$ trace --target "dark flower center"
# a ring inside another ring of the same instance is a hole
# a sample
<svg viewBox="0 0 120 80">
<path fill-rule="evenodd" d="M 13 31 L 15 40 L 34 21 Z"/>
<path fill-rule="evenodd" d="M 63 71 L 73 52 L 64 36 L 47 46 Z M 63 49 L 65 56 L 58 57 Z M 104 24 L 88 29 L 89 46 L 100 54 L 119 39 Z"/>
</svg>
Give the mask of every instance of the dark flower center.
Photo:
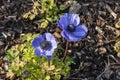
<svg viewBox="0 0 120 80">
<path fill-rule="evenodd" d="M 74 32 L 75 30 L 75 26 L 71 24 L 67 26 L 67 28 L 70 32 Z"/>
<path fill-rule="evenodd" d="M 43 41 L 40 43 L 40 47 L 44 50 L 50 49 L 51 47 L 51 43 L 48 41 Z"/>
</svg>

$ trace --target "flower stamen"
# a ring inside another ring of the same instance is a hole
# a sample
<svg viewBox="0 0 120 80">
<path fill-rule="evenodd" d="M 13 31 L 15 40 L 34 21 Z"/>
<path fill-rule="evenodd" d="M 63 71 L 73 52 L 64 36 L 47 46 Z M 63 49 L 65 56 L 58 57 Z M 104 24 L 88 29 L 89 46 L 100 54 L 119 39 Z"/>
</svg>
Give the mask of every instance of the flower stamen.
<svg viewBox="0 0 120 80">
<path fill-rule="evenodd" d="M 48 41 L 42 41 L 40 44 L 41 49 L 46 50 L 50 49 L 51 47 L 51 43 Z"/>
<path fill-rule="evenodd" d="M 67 30 L 71 32 L 74 32 L 75 30 L 75 26 L 71 24 L 67 26 Z"/>
</svg>

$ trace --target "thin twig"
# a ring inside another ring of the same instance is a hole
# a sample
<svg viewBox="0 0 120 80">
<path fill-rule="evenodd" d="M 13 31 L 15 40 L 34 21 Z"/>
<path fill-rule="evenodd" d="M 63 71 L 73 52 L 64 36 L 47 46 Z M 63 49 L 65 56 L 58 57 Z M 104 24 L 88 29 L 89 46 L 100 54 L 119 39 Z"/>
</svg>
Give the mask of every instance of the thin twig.
<svg viewBox="0 0 120 80">
<path fill-rule="evenodd" d="M 63 62 L 65 62 L 66 56 L 67 56 L 68 44 L 69 42 L 66 43 L 66 48 L 64 54 Z"/>
<path fill-rule="evenodd" d="M 115 20 L 117 18 L 117 14 L 112 10 L 108 4 L 106 4 L 106 8 L 114 18 Z"/>
<path fill-rule="evenodd" d="M 119 63 L 119 62 L 113 55 L 110 55 L 111 58 L 117 62 L 115 63 Z"/>
<path fill-rule="evenodd" d="M 63 80 L 73 79 L 72 78 L 71 76 L 73 76 L 77 74 L 78 72 L 79 74 L 80 69 L 78 69 L 73 73 L 71 74 L 66 77 L 63 78 Z"/>
<path fill-rule="evenodd" d="M 108 57 L 108 63 L 106 64 L 106 68 L 104 70 L 101 74 L 97 76 L 96 80 L 100 80 L 98 79 L 109 69 L 110 65 L 109 55 Z"/>
</svg>

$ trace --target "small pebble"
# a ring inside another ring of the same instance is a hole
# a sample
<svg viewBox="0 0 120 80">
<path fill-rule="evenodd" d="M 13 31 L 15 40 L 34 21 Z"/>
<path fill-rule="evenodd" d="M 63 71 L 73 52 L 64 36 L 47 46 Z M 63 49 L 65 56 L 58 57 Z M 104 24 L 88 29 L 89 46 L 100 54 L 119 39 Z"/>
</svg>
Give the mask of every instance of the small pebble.
<svg viewBox="0 0 120 80">
<path fill-rule="evenodd" d="M 120 59 L 120 52 L 118 52 L 117 55 Z"/>
<path fill-rule="evenodd" d="M 100 48 L 99 49 L 99 54 L 103 54 L 106 53 L 107 49 L 106 51 L 106 48 L 102 47 Z"/>
<path fill-rule="evenodd" d="M 8 69 L 8 64 L 6 62 L 4 65 L 5 70 L 7 71 Z"/>
<path fill-rule="evenodd" d="M 0 59 L 0 65 L 2 65 L 2 59 Z"/>
<path fill-rule="evenodd" d="M 120 17 L 119 20 L 115 25 L 116 28 L 120 28 Z"/>
<path fill-rule="evenodd" d="M 71 51 L 73 50 L 68 50 L 69 53 L 73 52 Z"/>
<path fill-rule="evenodd" d="M 4 45 L 4 44 L 1 40 L 0 42 L 0 46 Z"/>
<path fill-rule="evenodd" d="M 61 38 L 61 35 L 59 33 L 56 32 L 52 34 L 57 38 Z"/>
<path fill-rule="evenodd" d="M 78 46 L 80 45 L 77 43 L 75 43 L 76 48 Z"/>
</svg>

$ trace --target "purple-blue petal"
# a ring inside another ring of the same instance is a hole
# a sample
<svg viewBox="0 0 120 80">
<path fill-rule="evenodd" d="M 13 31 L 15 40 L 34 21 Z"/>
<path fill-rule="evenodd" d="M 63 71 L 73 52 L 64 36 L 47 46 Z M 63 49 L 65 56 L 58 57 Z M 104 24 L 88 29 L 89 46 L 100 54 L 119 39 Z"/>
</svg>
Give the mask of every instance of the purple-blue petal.
<svg viewBox="0 0 120 80">
<path fill-rule="evenodd" d="M 68 24 L 74 24 L 72 25 L 76 26 L 80 23 L 80 19 L 78 14 L 67 14 L 68 16 L 67 15 L 68 20 L 67 18 L 68 22 Z"/>
<path fill-rule="evenodd" d="M 40 46 L 40 43 L 45 39 L 41 37 L 43 36 L 41 36 L 39 37 L 34 38 L 34 40 L 32 42 L 32 47 L 36 48 Z"/>
<path fill-rule="evenodd" d="M 57 48 L 57 42 L 55 40 L 51 40 L 51 43 L 53 48 Z"/>
<path fill-rule="evenodd" d="M 75 26 L 79 25 L 80 21 L 79 15 L 77 14 L 73 14 L 67 13 L 63 15 L 60 19 L 60 20 L 57 21 L 58 26 L 62 29 L 66 29 L 68 25 L 73 24 Z"/>
<path fill-rule="evenodd" d="M 61 34 L 69 43 L 70 40 L 67 34 L 66 34 L 63 30 Z"/>
<path fill-rule="evenodd" d="M 48 56 L 52 56 L 53 52 L 54 52 L 54 48 L 53 48 L 50 50 L 45 51 L 45 55 Z"/>
<path fill-rule="evenodd" d="M 40 51 L 39 49 L 35 49 L 34 53 L 35 53 L 36 56 L 45 56 L 45 53 Z"/>
<path fill-rule="evenodd" d="M 72 34 L 65 34 L 68 35 L 69 39 L 69 41 L 73 41 L 74 42 L 79 41 L 83 38 L 80 37 L 77 37 Z"/>
<path fill-rule="evenodd" d="M 58 26 L 62 29 L 66 29 L 68 25 L 68 14 L 67 13 L 61 17 L 60 20 L 57 21 Z"/>
<path fill-rule="evenodd" d="M 78 25 L 80 26 L 77 26 L 75 31 L 73 32 L 73 36 L 78 37 L 84 38 L 87 34 L 88 30 L 87 30 L 86 26 L 82 25 Z"/>
<path fill-rule="evenodd" d="M 75 14 L 73 20 L 74 18 L 73 24 L 74 26 L 78 26 L 80 22 L 80 18 L 78 14 Z"/>
<path fill-rule="evenodd" d="M 46 36 L 46 40 L 51 42 L 53 48 L 57 48 L 57 43 L 53 35 L 49 33 L 46 33 L 45 36 Z"/>
<path fill-rule="evenodd" d="M 51 42 L 53 48 L 57 48 L 57 43 L 53 35 L 49 33 L 46 33 L 45 36 L 46 36 L 46 40 Z"/>
<path fill-rule="evenodd" d="M 55 40 L 54 36 L 50 33 L 45 33 L 45 37 L 47 41 Z"/>
<path fill-rule="evenodd" d="M 23 70 L 22 73 L 25 74 L 28 72 L 25 70 Z"/>
<path fill-rule="evenodd" d="M 76 36 L 72 33 L 67 31 L 63 31 L 62 34 L 63 37 L 69 42 L 73 41 L 74 42 L 79 41 L 83 38 L 80 36 Z"/>
</svg>

